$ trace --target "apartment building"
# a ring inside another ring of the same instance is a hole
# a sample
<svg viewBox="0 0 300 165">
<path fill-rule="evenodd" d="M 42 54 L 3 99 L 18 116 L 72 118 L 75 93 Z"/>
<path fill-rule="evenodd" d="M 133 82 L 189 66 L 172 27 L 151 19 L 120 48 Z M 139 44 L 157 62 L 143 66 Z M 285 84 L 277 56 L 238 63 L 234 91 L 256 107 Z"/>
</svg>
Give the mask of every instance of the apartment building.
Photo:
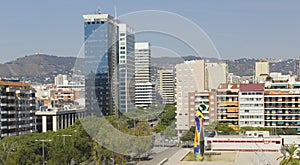
<svg viewBox="0 0 300 165">
<path fill-rule="evenodd" d="M 195 61 L 185 61 L 184 63 L 178 64 L 176 66 L 176 115 L 176 129 L 178 132 L 178 136 L 182 136 L 180 135 L 185 131 L 189 130 L 190 122 L 189 110 L 188 101 L 188 94 L 189 92 L 193 92 L 204 91 L 205 75 L 205 71 L 204 60 L 197 60 Z"/>
<path fill-rule="evenodd" d="M 188 96 L 189 102 L 188 100 L 189 106 L 189 113 L 188 111 L 189 117 L 189 127 L 196 125 L 194 120 L 196 112 L 200 104 L 202 104 L 202 103 L 208 106 L 208 111 L 203 111 L 204 117 L 204 125 L 206 125 L 210 124 L 215 121 L 216 121 L 217 117 L 216 102 L 216 93 L 214 92 L 189 92 Z"/>
<path fill-rule="evenodd" d="M 235 84 L 223 83 L 221 84 L 220 84 L 217 90 L 217 121 L 224 123 L 229 123 L 235 126 L 238 126 L 239 122 L 239 84 Z"/>
<path fill-rule="evenodd" d="M 36 118 L 35 114 L 36 110 L 36 105 L 35 90 L 29 85 L 31 84 L 21 82 L 13 81 L 0 80 L 0 97 L 1 127 L 1 138 L 6 136 L 10 136 L 24 134 L 32 132 L 36 132 Z"/>
<path fill-rule="evenodd" d="M 239 99 L 239 126 L 242 127 L 248 126 L 255 127 L 264 127 L 264 84 L 240 84 Z"/>
<path fill-rule="evenodd" d="M 300 82 L 291 82 L 285 81 L 287 82 L 274 82 L 266 85 L 264 92 L 264 99 L 265 127 L 282 128 L 296 128 L 299 133 L 300 131 L 300 102 L 299 104 L 300 98 Z"/>
</svg>

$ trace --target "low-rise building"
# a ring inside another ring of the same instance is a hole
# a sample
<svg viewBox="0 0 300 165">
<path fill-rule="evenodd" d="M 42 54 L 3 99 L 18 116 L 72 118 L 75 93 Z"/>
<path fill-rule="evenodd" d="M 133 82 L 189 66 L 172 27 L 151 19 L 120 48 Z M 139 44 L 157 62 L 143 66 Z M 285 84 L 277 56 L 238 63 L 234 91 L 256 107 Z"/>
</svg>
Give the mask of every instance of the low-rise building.
<svg viewBox="0 0 300 165">
<path fill-rule="evenodd" d="M 78 119 L 86 117 L 88 114 L 88 112 L 84 109 L 68 109 L 68 110 L 61 108 L 54 108 L 52 109 L 47 109 L 44 111 L 38 111 L 34 114 L 37 116 L 37 131 L 39 132 L 56 131 L 59 129 L 64 129 L 74 124 L 76 119 Z"/>
<path fill-rule="evenodd" d="M 209 137 L 205 139 L 207 148 L 213 151 L 228 151 L 249 152 L 280 152 L 282 145 L 282 138 L 278 136 L 268 137 L 251 137 L 243 136 L 235 135 L 237 136 L 231 135 L 223 135 L 221 136 Z"/>
</svg>

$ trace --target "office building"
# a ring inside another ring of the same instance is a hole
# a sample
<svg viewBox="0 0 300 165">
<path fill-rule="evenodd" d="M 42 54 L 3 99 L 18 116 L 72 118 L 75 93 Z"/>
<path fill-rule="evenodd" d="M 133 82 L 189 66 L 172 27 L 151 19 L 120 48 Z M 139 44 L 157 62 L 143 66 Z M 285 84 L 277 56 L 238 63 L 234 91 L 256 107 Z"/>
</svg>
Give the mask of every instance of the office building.
<svg viewBox="0 0 300 165">
<path fill-rule="evenodd" d="M 256 83 L 260 83 L 265 82 L 265 81 L 269 74 L 269 65 L 268 61 L 259 61 L 261 62 L 256 62 L 255 65 L 255 81 Z"/>
<path fill-rule="evenodd" d="M 150 73 L 151 69 L 150 65 L 151 59 L 151 52 L 150 43 L 148 42 L 136 42 L 135 45 L 135 106 L 138 107 L 145 107 L 150 106 L 155 103 L 155 97 L 156 99 L 155 90 L 155 86 L 151 81 L 151 77 Z"/>
<path fill-rule="evenodd" d="M 119 62 L 118 51 L 118 21 L 111 16 L 107 14 L 102 14 L 100 11 L 96 14 L 83 15 L 84 21 L 84 47 L 85 79 L 85 83 L 86 87 L 85 92 L 86 108 L 93 114 L 101 116 L 112 115 L 117 114 L 119 101 L 119 86 L 118 84 L 119 80 L 118 71 L 119 73 L 118 62 Z"/>
<path fill-rule="evenodd" d="M 189 130 L 190 122 L 189 110 L 188 101 L 188 93 L 191 92 L 197 92 L 204 91 L 205 77 L 205 71 L 204 60 L 197 60 L 195 61 L 186 61 L 183 63 L 177 64 L 175 68 L 176 68 L 175 74 L 176 76 L 176 98 L 175 96 L 176 102 L 176 129 L 178 133 L 179 138 L 182 134 L 182 133 Z"/>
<path fill-rule="evenodd" d="M 35 114 L 36 110 L 36 105 L 35 90 L 28 83 L 18 82 L 13 82 L 4 80 L 0 80 L 0 97 L 1 127 L 1 138 L 8 136 L 18 135 L 27 133 L 36 132 L 36 118 Z"/>
<path fill-rule="evenodd" d="M 135 92 L 135 60 L 134 45 L 135 39 L 133 31 L 128 25 L 124 24 L 118 24 L 119 30 L 119 79 L 120 83 L 119 84 L 119 101 L 120 99 L 119 108 L 120 112 L 127 112 L 133 109 L 134 108 Z"/>
<path fill-rule="evenodd" d="M 136 42 L 135 45 L 135 83 L 146 83 L 151 82 L 151 74 L 150 76 L 151 68 L 151 52 L 150 43 L 148 42 Z"/>
<path fill-rule="evenodd" d="M 232 126 L 238 126 L 239 122 L 239 84 L 222 83 L 224 84 L 220 84 L 217 90 L 217 120 L 222 123 L 228 123 Z"/>
<path fill-rule="evenodd" d="M 240 84 L 239 99 L 239 126 L 242 127 L 248 126 L 255 127 L 264 127 L 264 84 Z"/>
<path fill-rule="evenodd" d="M 175 102 L 175 82 L 174 71 L 172 70 L 158 70 L 157 73 L 157 83 L 156 83 L 158 94 L 159 94 L 163 104 L 174 104 Z"/>
</svg>

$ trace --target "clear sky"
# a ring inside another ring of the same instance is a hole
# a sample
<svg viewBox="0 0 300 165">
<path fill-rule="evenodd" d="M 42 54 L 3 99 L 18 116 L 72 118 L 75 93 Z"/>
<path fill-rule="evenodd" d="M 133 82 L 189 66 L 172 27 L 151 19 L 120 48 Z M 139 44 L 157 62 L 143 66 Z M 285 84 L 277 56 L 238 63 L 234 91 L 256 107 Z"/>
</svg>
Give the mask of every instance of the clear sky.
<svg viewBox="0 0 300 165">
<path fill-rule="evenodd" d="M 246 1 L 238 0 L 209 0 L 205 1 L 197 0 L 29 0 L 23 1 L 17 0 L 1 1 L 0 10 L 1 29 L 0 32 L 0 63 L 2 63 L 21 57 L 39 52 L 61 56 L 77 56 L 83 42 L 83 14 L 94 13 L 96 9 L 100 7 L 103 12 L 114 15 L 114 7 L 116 7 L 119 15 L 140 10 L 162 10 L 176 13 L 185 17 L 196 23 L 199 26 L 208 34 L 224 59 L 232 59 L 244 57 L 277 58 L 288 58 L 299 57 L 300 53 L 300 0 L 250 0 Z"/>
</svg>

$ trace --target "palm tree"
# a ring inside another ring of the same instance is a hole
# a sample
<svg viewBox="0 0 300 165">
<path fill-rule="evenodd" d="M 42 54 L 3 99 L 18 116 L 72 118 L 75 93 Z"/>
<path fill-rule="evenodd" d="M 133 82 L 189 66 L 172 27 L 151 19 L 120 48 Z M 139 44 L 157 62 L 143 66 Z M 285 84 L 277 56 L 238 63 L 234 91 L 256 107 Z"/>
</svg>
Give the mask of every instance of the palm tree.
<svg viewBox="0 0 300 165">
<path fill-rule="evenodd" d="M 284 152 L 282 156 L 279 157 L 275 160 L 283 159 L 280 161 L 280 165 L 299 165 L 300 162 L 298 158 L 295 157 L 295 154 L 300 154 L 298 151 L 297 153 L 298 146 L 297 146 L 294 144 L 290 145 L 288 145 L 283 147 L 283 152 Z"/>
</svg>

